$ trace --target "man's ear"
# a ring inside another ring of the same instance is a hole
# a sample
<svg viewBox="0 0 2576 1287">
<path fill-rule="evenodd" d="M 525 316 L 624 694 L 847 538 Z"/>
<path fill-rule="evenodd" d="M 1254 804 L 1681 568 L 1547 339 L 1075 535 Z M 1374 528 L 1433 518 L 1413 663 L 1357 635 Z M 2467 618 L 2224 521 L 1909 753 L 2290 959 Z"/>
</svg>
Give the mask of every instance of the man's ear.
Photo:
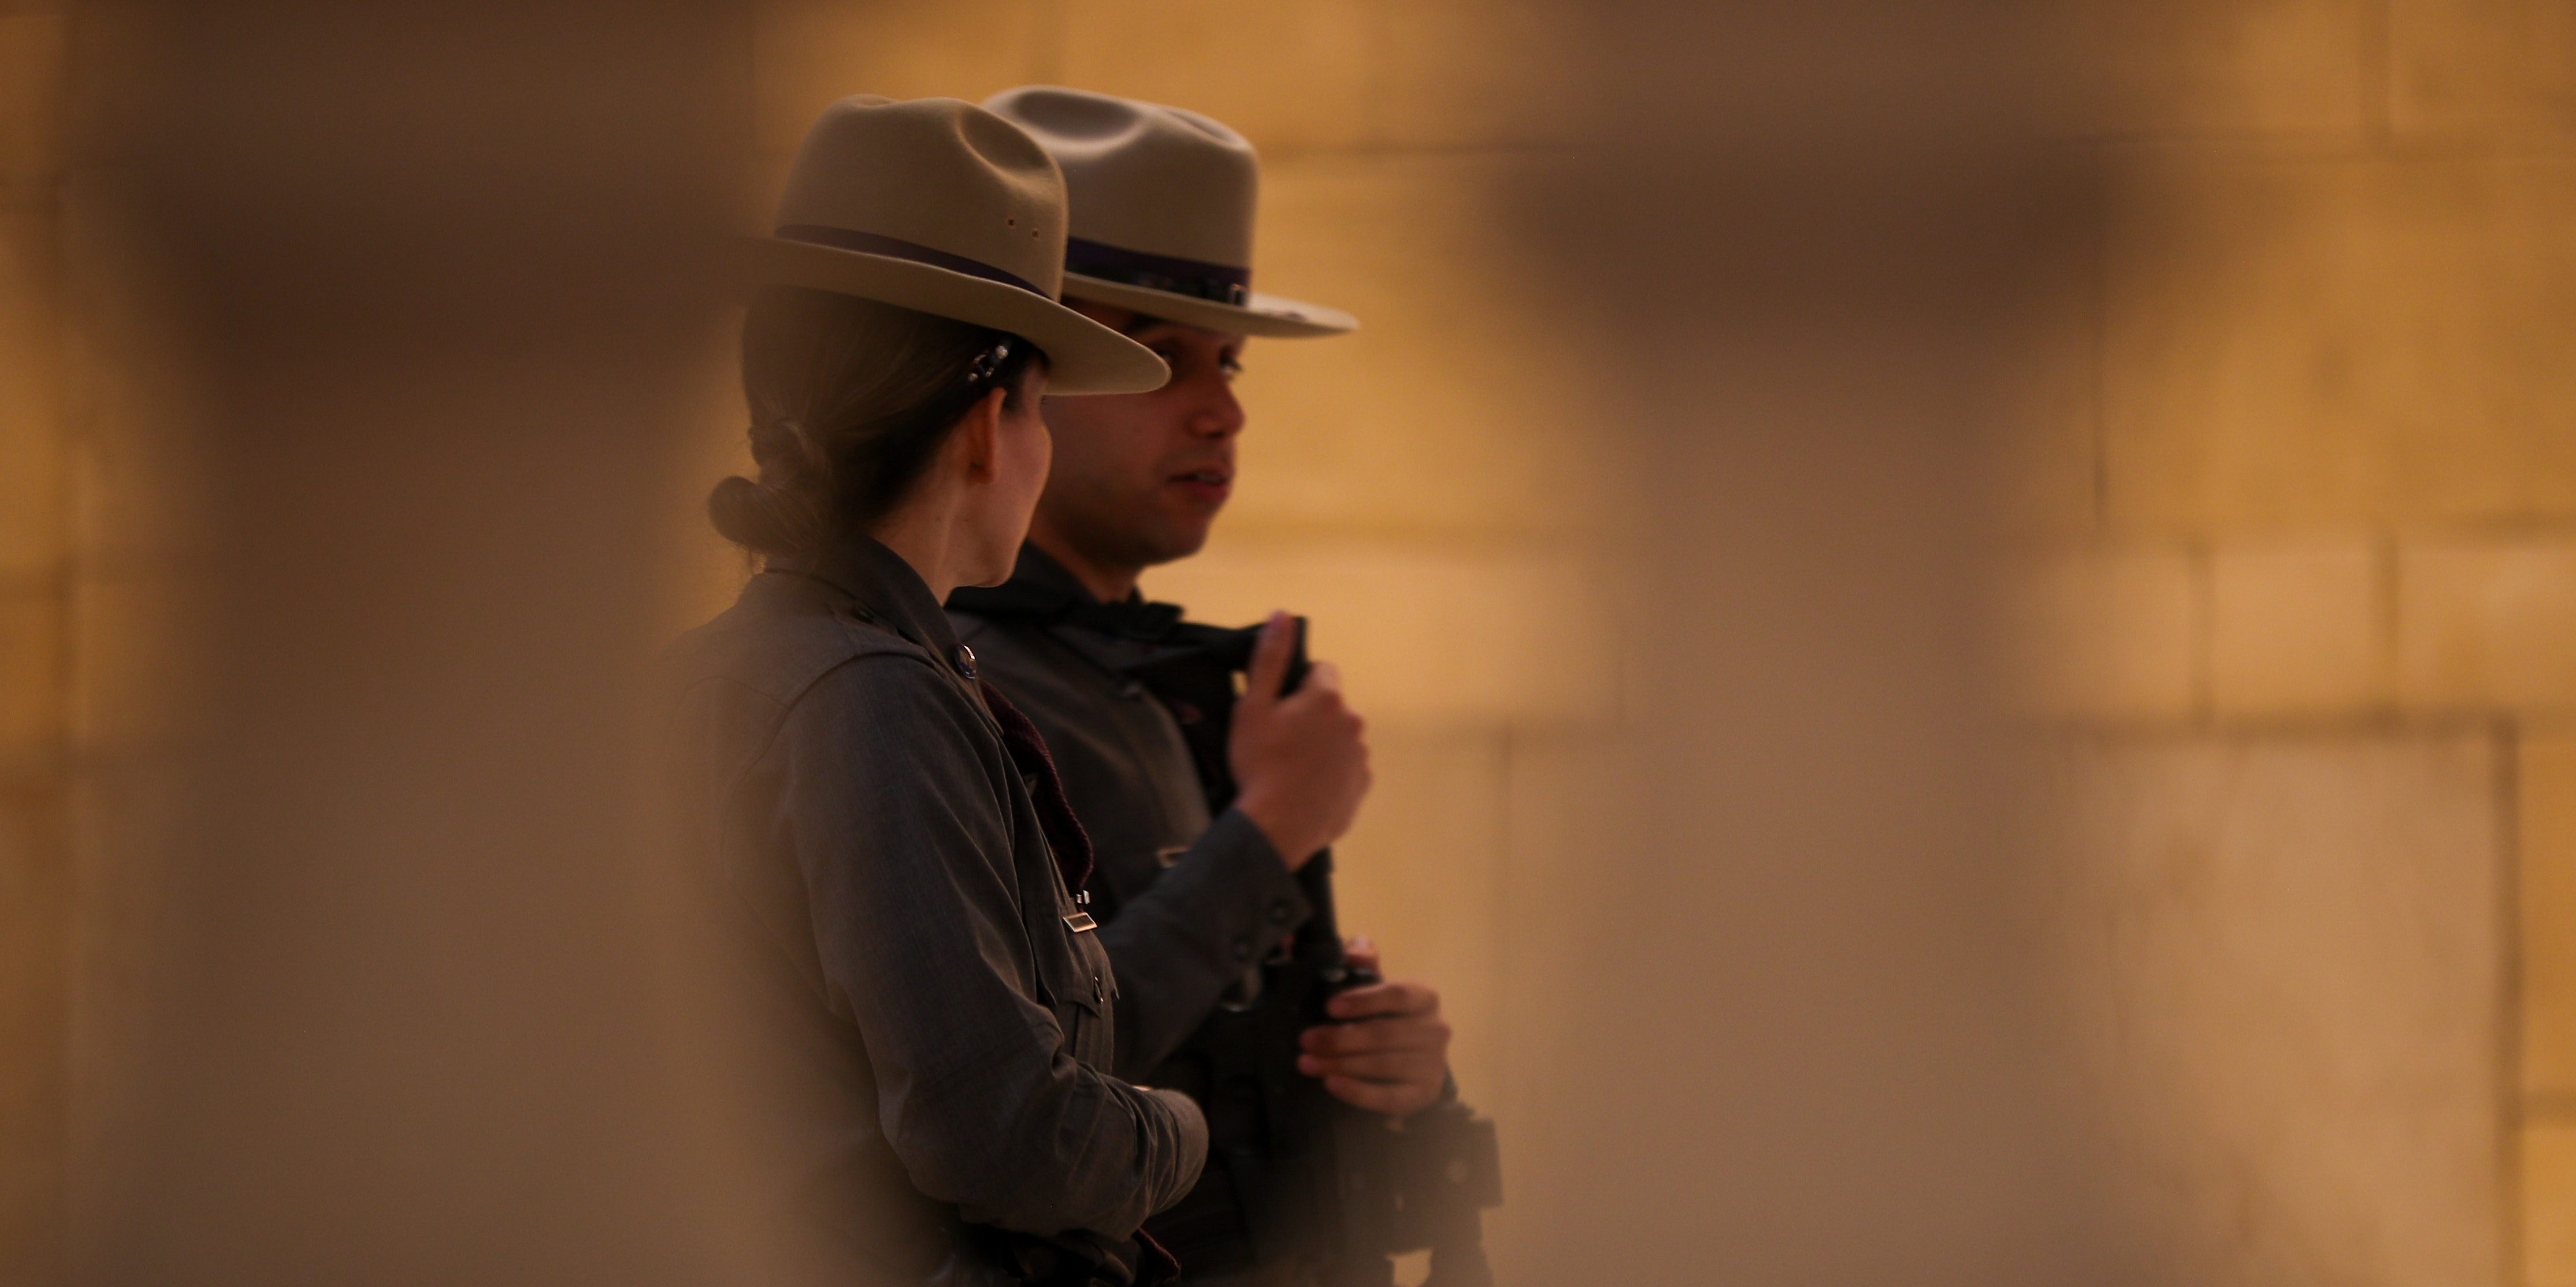
<svg viewBox="0 0 2576 1287">
<path fill-rule="evenodd" d="M 1002 412 L 1006 392 L 997 388 L 989 391 L 968 410 L 955 432 L 967 481 L 974 483 L 991 482 L 998 474 Z"/>
</svg>

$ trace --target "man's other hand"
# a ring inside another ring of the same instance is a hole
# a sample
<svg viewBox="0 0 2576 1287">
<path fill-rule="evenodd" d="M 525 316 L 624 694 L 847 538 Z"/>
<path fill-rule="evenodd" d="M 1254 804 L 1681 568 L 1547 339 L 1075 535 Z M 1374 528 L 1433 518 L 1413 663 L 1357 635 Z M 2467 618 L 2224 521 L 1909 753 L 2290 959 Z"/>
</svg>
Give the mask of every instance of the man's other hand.
<svg viewBox="0 0 2576 1287">
<path fill-rule="evenodd" d="M 1441 1015 L 1438 992 L 1422 982 L 1392 980 L 1339 993 L 1328 1002 L 1327 1011 L 1341 1022 L 1313 1027 L 1302 1034 L 1299 1071 L 1322 1079 L 1329 1093 L 1358 1107 L 1397 1116 L 1410 1115 L 1439 1103 L 1448 1075 L 1446 1053 L 1452 1031 Z M 1353 964 L 1376 970 L 1378 952 L 1365 940 L 1354 940 L 1348 953 Z"/>
</svg>

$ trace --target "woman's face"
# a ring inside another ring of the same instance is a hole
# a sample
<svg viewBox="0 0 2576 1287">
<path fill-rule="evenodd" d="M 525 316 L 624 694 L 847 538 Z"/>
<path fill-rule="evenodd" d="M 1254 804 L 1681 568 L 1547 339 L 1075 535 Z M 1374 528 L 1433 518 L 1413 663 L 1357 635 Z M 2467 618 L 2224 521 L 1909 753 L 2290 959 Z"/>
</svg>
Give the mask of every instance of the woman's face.
<svg viewBox="0 0 2576 1287">
<path fill-rule="evenodd" d="M 999 417 L 993 476 L 978 507 L 969 565 L 960 569 L 962 585 L 998 585 L 1011 576 L 1039 497 L 1044 489 L 1052 462 L 1052 438 L 1042 413 L 1047 377 L 1042 363 L 1031 363 L 1025 371 L 1016 397 L 1005 401 Z"/>
</svg>

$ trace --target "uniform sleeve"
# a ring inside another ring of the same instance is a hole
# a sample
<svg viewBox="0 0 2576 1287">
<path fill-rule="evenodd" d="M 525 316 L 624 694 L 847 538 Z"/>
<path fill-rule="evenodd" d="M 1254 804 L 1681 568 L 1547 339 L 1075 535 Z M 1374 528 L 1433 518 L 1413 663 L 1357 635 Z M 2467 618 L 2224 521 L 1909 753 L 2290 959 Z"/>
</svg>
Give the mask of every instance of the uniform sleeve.
<svg viewBox="0 0 2576 1287">
<path fill-rule="evenodd" d="M 1139 894 L 1123 903 L 1100 933 L 1119 982 L 1116 1072 L 1141 1079 L 1167 1059 L 1213 1010 L 1224 991 L 1312 913 L 1293 876 L 1259 827 L 1238 810 L 1228 809 L 1165 871 Z"/>
<path fill-rule="evenodd" d="M 1204 1162 L 1205 1126 L 1195 1106 L 1178 1094 L 1140 1089 L 1077 1062 L 1053 1011 L 1029 991 L 1035 968 L 1023 922 L 998 749 L 989 752 L 972 701 L 927 665 L 907 657 L 866 657 L 829 674 L 796 703 L 776 745 L 787 777 L 782 820 L 807 885 L 825 986 L 855 1020 L 878 1084 L 878 1116 L 889 1144 L 922 1194 L 957 1205 L 966 1220 L 1047 1236 L 1083 1229 L 1116 1240 L 1186 1192 Z"/>
</svg>

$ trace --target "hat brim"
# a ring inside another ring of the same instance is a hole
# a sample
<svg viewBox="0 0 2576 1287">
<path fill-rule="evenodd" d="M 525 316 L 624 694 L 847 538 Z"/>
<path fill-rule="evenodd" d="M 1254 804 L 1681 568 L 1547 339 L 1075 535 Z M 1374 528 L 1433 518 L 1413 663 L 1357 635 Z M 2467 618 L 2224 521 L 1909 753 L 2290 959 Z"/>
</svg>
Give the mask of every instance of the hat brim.
<svg viewBox="0 0 2576 1287">
<path fill-rule="evenodd" d="M 1346 312 L 1282 297 L 1253 293 L 1242 306 L 1076 274 L 1065 275 L 1064 295 L 1130 309 L 1169 321 L 1228 333 L 1277 338 L 1312 338 L 1349 333 L 1358 327 L 1357 319 Z"/>
<path fill-rule="evenodd" d="M 869 299 L 1015 334 L 1038 346 L 1047 356 L 1049 396 L 1132 393 L 1158 389 L 1170 379 L 1167 364 L 1149 349 L 1055 301 L 1018 287 L 919 262 L 766 236 L 754 244 L 755 271 L 761 284 L 801 286 Z"/>
</svg>

